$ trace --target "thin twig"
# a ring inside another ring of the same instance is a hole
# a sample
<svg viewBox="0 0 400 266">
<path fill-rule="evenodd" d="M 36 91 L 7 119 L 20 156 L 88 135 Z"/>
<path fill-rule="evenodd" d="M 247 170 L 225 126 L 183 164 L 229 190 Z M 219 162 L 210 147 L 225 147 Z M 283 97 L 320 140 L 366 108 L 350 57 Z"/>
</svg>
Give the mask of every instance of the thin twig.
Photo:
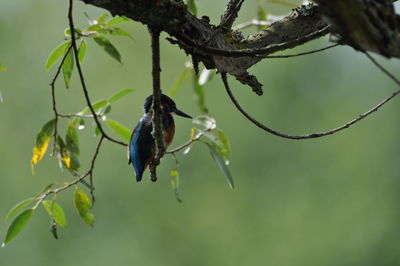
<svg viewBox="0 0 400 266">
<path fill-rule="evenodd" d="M 200 140 L 203 135 L 208 132 L 215 128 L 215 123 L 209 126 L 209 127 L 204 130 L 199 132 L 198 135 L 191 139 L 185 143 L 171 150 L 166 152 L 166 154 L 173 154 L 175 157 L 175 153 L 190 146 L 193 143 Z"/>
<path fill-rule="evenodd" d="M 54 138 L 53 151 L 53 155 L 54 155 L 56 148 L 58 132 L 58 119 L 60 115 L 59 114 L 56 105 L 55 86 L 55 84 L 61 71 L 63 65 L 72 47 L 72 45 L 70 45 L 67 50 L 62 59 L 52 80 L 50 84 L 51 88 L 52 100 L 52 108 L 53 108 L 55 124 L 53 138 Z"/>
<path fill-rule="evenodd" d="M 93 115 L 91 114 L 85 115 L 77 113 L 78 114 L 58 114 L 58 117 L 61 118 L 93 118 Z M 99 115 L 98 116 L 99 118 Z"/>
<path fill-rule="evenodd" d="M 391 79 L 399 86 L 400 86 L 400 80 L 398 79 L 391 73 L 376 61 L 369 53 L 365 51 L 364 53 L 373 63 L 376 67 L 377 67 L 385 74 Z"/>
<path fill-rule="evenodd" d="M 88 92 L 85 82 L 78 55 L 78 49 L 76 43 L 75 32 L 73 20 L 73 0 L 69 0 L 69 10 L 68 15 L 69 23 L 71 34 L 71 41 L 75 58 L 75 61 L 77 68 L 80 80 L 86 101 L 89 108 L 92 114 L 96 124 L 99 129 L 99 130 L 104 137 L 105 138 L 115 143 L 119 144 L 123 146 L 127 146 L 127 144 L 121 141 L 115 139 L 107 135 L 104 130 L 100 122 L 92 105 Z"/>
<path fill-rule="evenodd" d="M 90 192 L 92 200 L 92 203 L 96 202 L 95 201 L 94 191 L 93 180 L 93 173 L 96 160 L 99 153 L 100 148 L 104 139 L 104 138 L 103 134 L 100 138 L 100 139 L 97 146 L 91 162 L 91 166 L 89 172 L 89 176 L 90 188 Z"/>
<path fill-rule="evenodd" d="M 259 57 L 271 59 L 284 58 L 296 57 L 306 55 L 315 53 L 323 51 L 340 45 L 341 44 L 335 44 L 331 45 L 321 48 L 305 52 L 297 53 L 298 54 L 281 55 L 263 56 L 257 56 Z"/>
<path fill-rule="evenodd" d="M 375 112 L 381 107 L 399 94 L 400 94 L 400 90 L 395 91 L 393 93 L 371 109 L 352 120 L 339 127 L 328 131 L 303 135 L 291 135 L 277 131 L 261 123 L 255 119 L 242 108 L 232 93 L 228 83 L 226 73 L 220 73 L 226 90 L 230 98 L 238 110 L 250 121 L 258 127 L 265 131 L 266 131 L 272 134 L 283 138 L 301 140 L 306 139 L 310 139 L 322 137 L 333 134 L 349 127 L 365 118 L 371 114 Z M 400 82 L 396 79 L 394 79 L 390 76 L 391 77 L 400 87 Z M 388 73 L 385 71 L 386 75 Z"/>
<path fill-rule="evenodd" d="M 330 26 L 328 25 L 319 30 L 306 35 L 287 42 L 269 45 L 263 48 L 253 49 L 250 48 L 246 49 L 229 50 L 200 45 L 198 44 L 186 35 L 182 34 L 179 36 L 179 40 L 183 42 L 185 45 L 193 47 L 201 51 L 210 55 L 217 55 L 229 57 L 234 57 L 251 56 L 256 57 L 265 54 L 273 53 L 273 52 L 290 48 L 293 44 L 302 43 L 314 38 L 325 35 L 325 34 L 329 33 Z"/>
<path fill-rule="evenodd" d="M 160 77 L 160 51 L 159 42 L 160 30 L 156 28 L 149 26 L 149 30 L 151 37 L 152 59 L 152 66 L 153 88 L 153 101 L 152 105 L 153 115 L 152 120 L 153 128 L 152 135 L 155 140 L 156 148 L 155 156 L 153 160 L 150 165 L 151 179 L 153 182 L 157 180 L 156 167 L 160 164 L 160 160 L 163 156 L 165 152 L 165 146 L 163 134 L 162 130 L 161 107 L 161 100 Z"/>
<path fill-rule="evenodd" d="M 45 198 L 51 194 L 57 195 L 59 193 L 78 183 L 83 181 L 87 176 L 92 174 L 97 156 L 99 152 L 102 142 L 105 137 L 103 136 L 102 135 L 96 147 L 96 149 L 91 162 L 91 166 L 89 170 L 84 174 L 82 175 L 77 175 L 80 177 L 71 182 L 69 183 L 68 183 L 63 186 L 56 189 L 47 190 L 46 192 L 41 195 L 38 201 L 33 208 L 35 209 Z"/>
</svg>

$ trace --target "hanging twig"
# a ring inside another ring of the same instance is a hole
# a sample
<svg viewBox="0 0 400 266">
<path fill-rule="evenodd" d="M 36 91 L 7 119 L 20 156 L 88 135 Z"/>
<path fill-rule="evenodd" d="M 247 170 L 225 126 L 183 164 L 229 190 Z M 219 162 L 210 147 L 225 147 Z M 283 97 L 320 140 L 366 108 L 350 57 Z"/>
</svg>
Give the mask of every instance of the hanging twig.
<svg viewBox="0 0 400 266">
<path fill-rule="evenodd" d="M 70 45 L 64 55 L 57 69 L 56 73 L 53 78 L 50 84 L 51 88 L 52 100 L 52 108 L 53 108 L 55 124 L 53 137 L 54 141 L 53 147 L 53 151 L 52 153 L 54 154 L 56 149 L 58 132 L 58 120 L 60 116 L 57 109 L 56 103 L 55 88 L 55 84 L 61 71 L 63 65 L 72 47 L 72 45 Z"/>
<path fill-rule="evenodd" d="M 88 92 L 85 82 L 78 55 L 78 51 L 76 43 L 75 31 L 74 27 L 73 18 L 73 0 L 69 0 L 69 10 L 68 15 L 69 23 L 71 34 L 71 42 L 75 58 L 75 61 L 77 68 L 80 80 L 86 101 L 87 104 L 92 114 L 96 124 L 103 137 L 115 143 L 119 144 L 123 146 L 127 146 L 127 144 L 121 141 L 115 139 L 107 135 L 104 130 L 102 126 L 92 105 Z"/>
<path fill-rule="evenodd" d="M 285 58 L 296 57 L 316 53 L 333 48 L 340 45 L 341 44 L 334 44 L 332 45 L 331 45 L 321 48 L 305 52 L 303 52 L 295 54 L 281 55 L 261 56 L 257 56 L 259 57 L 271 59 Z"/>
<path fill-rule="evenodd" d="M 234 96 L 229 86 L 227 79 L 226 73 L 220 73 L 226 90 L 231 100 L 239 111 L 250 121 L 258 127 L 272 134 L 283 138 L 300 140 L 307 139 L 319 138 L 324 136 L 331 135 L 349 127 L 365 118 L 376 111 L 381 107 L 399 94 L 400 94 L 400 90 L 395 91 L 388 97 L 368 111 L 362 114 L 356 118 L 339 127 L 328 131 L 308 134 L 304 135 L 290 135 L 273 129 L 259 122 L 243 109 Z M 396 83 L 396 84 L 400 86 L 400 82 L 392 75 L 385 69 L 384 73 L 389 75 Z M 382 65 L 379 67 L 383 69 Z"/>
<path fill-rule="evenodd" d="M 152 66 L 153 88 L 153 101 L 152 105 L 153 113 L 152 121 L 153 127 L 152 135 L 155 140 L 156 149 L 154 158 L 150 165 L 151 179 L 154 183 L 157 179 L 156 167 L 160 164 L 160 160 L 163 156 L 165 151 L 165 147 L 162 129 L 161 106 L 160 72 L 161 71 L 160 64 L 160 54 L 159 39 L 160 33 L 159 29 L 149 26 L 149 30 L 151 37 L 152 59 Z"/>
</svg>

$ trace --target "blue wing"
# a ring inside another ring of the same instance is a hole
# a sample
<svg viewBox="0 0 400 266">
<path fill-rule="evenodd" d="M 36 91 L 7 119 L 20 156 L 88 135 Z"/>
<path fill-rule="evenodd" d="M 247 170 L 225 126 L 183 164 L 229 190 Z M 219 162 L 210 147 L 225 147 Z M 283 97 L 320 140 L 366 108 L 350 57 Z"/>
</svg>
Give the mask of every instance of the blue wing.
<svg viewBox="0 0 400 266">
<path fill-rule="evenodd" d="M 139 147 L 138 143 L 141 130 L 142 130 L 143 124 L 143 117 L 139 122 L 132 134 L 129 146 L 129 157 L 128 164 L 132 163 L 134 170 L 136 174 L 136 179 L 138 182 L 141 181 L 144 170 L 144 164 L 141 159 L 139 155 Z"/>
<path fill-rule="evenodd" d="M 128 163 L 132 163 L 134 169 L 136 174 L 136 179 L 138 182 L 141 181 L 142 177 L 147 165 L 154 155 L 154 140 L 151 134 L 152 126 L 151 115 L 145 114 L 140 120 L 133 133 L 131 137 L 129 148 L 129 159 Z"/>
</svg>

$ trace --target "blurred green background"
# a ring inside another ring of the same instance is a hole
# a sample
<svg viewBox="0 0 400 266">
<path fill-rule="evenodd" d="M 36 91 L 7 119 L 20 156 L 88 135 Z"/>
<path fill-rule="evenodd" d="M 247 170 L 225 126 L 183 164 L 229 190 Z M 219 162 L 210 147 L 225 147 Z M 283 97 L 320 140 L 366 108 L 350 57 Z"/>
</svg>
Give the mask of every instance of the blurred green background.
<svg viewBox="0 0 400 266">
<path fill-rule="evenodd" d="M 0 249 L 0 265 L 190 265 L 315 266 L 400 265 L 400 184 L 399 173 L 400 101 L 396 99 L 364 121 L 335 135 L 315 140 L 298 141 L 282 139 L 265 133 L 245 120 L 229 101 L 220 80 L 215 77 L 206 88 L 206 104 L 230 140 L 232 148 L 230 168 L 236 184 L 235 190 L 231 191 L 204 145 L 196 145 L 188 155 L 179 154 L 183 204 L 176 202 L 171 188 L 169 172 L 175 164 L 171 155 L 165 158 L 159 170 L 160 180 L 153 184 L 146 177 L 142 183 L 136 183 L 132 167 L 127 165 L 126 150 L 114 144 L 105 142 L 95 169 L 96 203 L 94 207 L 95 227 L 90 229 L 79 217 L 72 203 L 72 190 L 59 195 L 58 200 L 66 212 L 69 227 L 59 230 L 60 239 L 55 241 L 49 231 L 49 219 L 43 208 L 36 212 L 22 233 L 5 248 Z M 0 72 L 0 90 L 4 101 L 0 105 L 0 238 L 4 238 L 7 227 L 3 220 L 10 208 L 20 201 L 37 193 L 48 183 L 73 180 L 69 174 L 59 170 L 54 159 L 47 154 L 36 168 L 36 174 L 32 176 L 30 162 L 35 136 L 42 125 L 52 117 L 50 90 L 49 84 L 54 72 L 47 73 L 43 66 L 50 51 L 63 40 L 63 32 L 67 25 L 67 1 L 24 0 L 18 1 L 0 0 L 0 64 L 8 68 L 8 72 Z M 256 118 L 277 129 L 298 134 L 330 129 L 356 117 L 396 89 L 393 83 L 359 53 L 345 47 L 307 56 L 289 59 L 267 60 L 250 69 L 264 85 L 265 95 L 259 97 L 232 79 L 231 84 L 241 102 Z M 114 37 L 113 42 L 121 52 L 123 65 L 119 64 L 91 42 L 83 68 L 93 101 L 110 96 L 120 89 L 128 88 L 136 91 L 116 104 L 109 116 L 132 129 L 142 114 L 142 100 L 150 94 L 151 75 L 149 38 L 144 25 L 132 22 L 122 26 L 133 35 L 135 40 Z M 167 91 L 179 75 L 187 58 L 176 46 L 172 46 L 162 38 L 162 85 Z M 74 72 L 71 89 L 66 90 L 61 80 L 57 86 L 60 111 L 66 113 L 79 111 L 85 106 L 77 76 Z M 182 110 L 194 116 L 201 114 L 194 101 L 191 82 L 187 81 L 174 98 Z M 82 171 L 87 168 L 96 143 L 92 127 L 80 132 Z M 212 23 L 218 23 L 226 1 L 198 1 L 200 15 L 210 15 Z M 105 11 L 77 1 L 75 8 L 75 23 L 77 27 L 87 27 L 84 11 L 94 18 Z M 191 124 L 189 120 L 176 118 L 177 131 L 173 146 L 188 140 Z M 256 16 L 256 1 L 245 1 L 238 22 L 244 22 Z M 291 7 L 265 3 L 266 12 L 273 14 L 289 13 Z M 289 52 L 304 51 L 328 45 L 327 38 L 323 38 Z M 379 60 L 397 75 L 399 66 L 398 60 Z"/>
</svg>

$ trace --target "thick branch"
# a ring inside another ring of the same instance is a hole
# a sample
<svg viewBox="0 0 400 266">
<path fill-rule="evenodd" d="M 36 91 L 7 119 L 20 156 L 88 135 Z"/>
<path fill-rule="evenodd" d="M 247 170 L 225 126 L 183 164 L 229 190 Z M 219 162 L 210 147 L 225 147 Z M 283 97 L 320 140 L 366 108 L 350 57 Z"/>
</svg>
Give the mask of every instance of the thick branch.
<svg viewBox="0 0 400 266">
<path fill-rule="evenodd" d="M 322 17 L 317 6 L 313 5 L 303 6 L 292 11 L 290 15 L 280 21 L 272 24 L 269 28 L 252 35 L 247 38 L 243 38 L 240 33 L 224 30 L 209 24 L 207 17 L 199 19 L 192 15 L 187 9 L 182 0 L 81 0 L 86 3 L 107 9 L 114 15 L 123 15 L 147 25 L 159 28 L 178 40 L 177 42 L 184 51 L 204 63 L 208 69 L 215 68 L 221 72 L 225 72 L 235 76 L 239 81 L 252 87 L 255 92 L 262 94 L 261 85 L 256 78 L 248 73 L 246 70 L 263 59 L 252 56 L 243 56 L 232 58 L 229 54 L 217 55 L 199 48 L 206 43 L 208 47 L 215 50 L 238 51 L 268 48 L 263 55 L 295 47 L 311 40 L 321 37 L 329 32 L 329 26 Z"/>
<path fill-rule="evenodd" d="M 400 57 L 400 21 L 399 17 L 395 12 L 393 4 L 393 0 L 381 0 L 377 1 L 357 0 L 346 1 L 338 0 L 314 0 L 321 6 L 321 11 L 329 20 L 333 25 L 332 30 L 339 35 L 342 41 L 356 49 L 356 50 L 376 52 L 387 57 Z"/>
</svg>

